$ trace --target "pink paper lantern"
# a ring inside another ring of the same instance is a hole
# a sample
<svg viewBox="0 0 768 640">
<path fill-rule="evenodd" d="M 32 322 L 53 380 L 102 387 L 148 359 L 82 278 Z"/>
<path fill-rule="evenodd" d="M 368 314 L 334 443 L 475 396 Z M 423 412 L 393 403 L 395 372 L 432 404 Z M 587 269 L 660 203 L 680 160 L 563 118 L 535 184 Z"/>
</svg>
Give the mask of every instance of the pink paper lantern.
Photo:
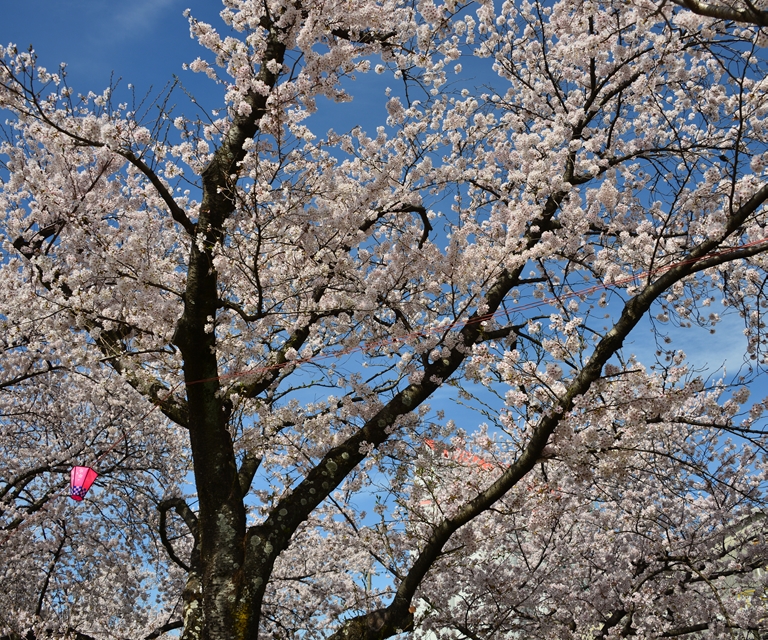
<svg viewBox="0 0 768 640">
<path fill-rule="evenodd" d="M 93 483 L 98 476 L 97 472 L 89 467 L 76 466 L 71 469 L 71 492 L 70 496 L 73 500 L 82 501 Z"/>
</svg>

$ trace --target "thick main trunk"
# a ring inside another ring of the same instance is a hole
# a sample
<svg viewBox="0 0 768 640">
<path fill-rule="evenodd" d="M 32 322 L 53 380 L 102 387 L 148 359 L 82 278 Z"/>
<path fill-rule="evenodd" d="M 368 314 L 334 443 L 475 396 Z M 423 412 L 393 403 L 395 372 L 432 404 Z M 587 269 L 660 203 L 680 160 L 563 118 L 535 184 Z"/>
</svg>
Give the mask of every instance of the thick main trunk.
<svg viewBox="0 0 768 640">
<path fill-rule="evenodd" d="M 229 425 L 231 406 L 222 394 L 219 379 L 215 325 L 218 308 L 217 274 L 212 261 L 212 249 L 224 238 L 223 224 L 234 210 L 234 202 L 229 195 L 229 178 L 245 154 L 244 143 L 256 133 L 258 120 L 264 112 L 267 97 L 250 93 L 247 99 L 253 108 L 250 116 L 236 117 L 212 161 L 203 173 L 203 195 L 199 216 L 191 244 L 183 310 L 174 340 L 183 357 L 189 416 L 188 425 L 199 505 L 198 528 L 200 559 L 199 577 L 190 576 L 190 585 L 185 591 L 185 614 L 193 622 L 184 629 L 183 640 L 214 640 L 256 638 L 258 631 L 258 607 L 254 611 L 251 590 L 244 580 L 246 525 L 245 509 Z M 274 42 L 270 46 L 277 60 L 282 60 L 285 47 Z M 264 68 L 261 77 L 270 86 L 274 86 L 277 77 Z"/>
<path fill-rule="evenodd" d="M 238 604 L 241 595 L 242 569 L 244 562 L 245 512 L 237 472 L 236 461 L 228 425 L 230 410 L 221 397 L 216 356 L 215 333 L 209 329 L 217 308 L 217 284 L 215 271 L 212 267 L 209 253 L 193 244 L 190 253 L 184 312 L 179 322 L 176 339 L 184 360 L 184 370 L 189 410 L 189 434 L 194 463 L 194 474 L 199 501 L 198 528 L 200 559 L 199 575 L 191 575 L 185 594 L 185 615 L 191 624 L 185 626 L 183 638 L 199 640 L 238 638 Z"/>
</svg>

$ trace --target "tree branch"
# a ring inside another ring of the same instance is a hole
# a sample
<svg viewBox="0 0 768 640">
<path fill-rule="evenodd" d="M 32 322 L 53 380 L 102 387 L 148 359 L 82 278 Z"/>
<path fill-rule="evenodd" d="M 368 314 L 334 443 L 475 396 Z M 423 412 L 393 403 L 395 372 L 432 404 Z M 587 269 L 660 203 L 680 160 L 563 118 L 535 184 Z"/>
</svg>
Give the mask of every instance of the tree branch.
<svg viewBox="0 0 768 640">
<path fill-rule="evenodd" d="M 238 478 L 242 496 L 245 497 L 248 493 L 254 477 L 262 461 L 262 457 L 258 457 L 249 452 L 246 452 L 238 472 Z"/>
<path fill-rule="evenodd" d="M 171 542 L 167 536 L 167 511 L 173 508 L 176 512 L 185 522 L 197 545 L 198 535 L 198 521 L 195 515 L 183 499 L 179 498 L 171 498 L 163 501 L 158 504 L 157 508 L 160 514 L 159 525 L 159 530 L 161 541 L 171 559 L 186 572 L 190 572 L 190 567 L 178 557 L 174 550 Z"/>
<path fill-rule="evenodd" d="M 752 24 L 762 27 L 768 26 L 768 11 L 759 10 L 750 3 L 746 3 L 746 7 L 743 9 L 721 5 L 710 4 L 701 0 L 672 0 L 674 3 L 699 15 L 725 20 Z"/>
</svg>

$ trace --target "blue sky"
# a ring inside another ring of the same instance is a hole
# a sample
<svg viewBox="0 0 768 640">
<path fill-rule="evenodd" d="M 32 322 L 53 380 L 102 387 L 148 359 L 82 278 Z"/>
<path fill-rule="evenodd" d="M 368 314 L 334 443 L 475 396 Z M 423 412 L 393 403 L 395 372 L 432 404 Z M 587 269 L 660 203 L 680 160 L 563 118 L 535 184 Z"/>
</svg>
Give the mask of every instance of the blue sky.
<svg viewBox="0 0 768 640">
<path fill-rule="evenodd" d="M 33 45 L 43 65 L 53 70 L 60 62 L 67 62 L 70 80 L 76 91 L 99 90 L 109 83 L 111 73 L 135 85 L 139 91 L 148 89 L 151 84 L 160 87 L 175 74 L 182 74 L 182 63 L 192 61 L 198 54 L 199 48 L 189 36 L 188 24 L 182 13 L 188 7 L 202 20 L 215 21 L 220 5 L 216 2 L 197 0 L 130 0 L 119 3 L 103 0 L 31 0 L 27 2 L 4 0 L 0 25 L 0 43 L 15 43 L 21 50 Z M 187 80 L 194 74 L 185 73 Z"/>
<path fill-rule="evenodd" d="M 208 53 L 190 38 L 188 22 L 182 13 L 189 8 L 195 18 L 210 23 L 223 34 L 229 31 L 218 15 L 223 6 L 216 0 L 126 0 L 120 3 L 103 0 L 30 0 L 26 1 L 0 0 L 0 45 L 15 44 L 23 51 L 32 45 L 37 53 L 39 64 L 54 71 L 62 61 L 67 63 L 68 84 L 78 93 L 101 92 L 109 85 L 113 76 L 124 90 L 129 83 L 134 86 L 137 99 L 149 92 L 155 97 L 176 74 L 186 89 L 203 105 L 221 106 L 222 90 L 202 75 L 183 70 L 182 65 Z M 319 112 L 308 124 L 322 134 L 329 128 L 344 132 L 361 123 L 370 131 L 386 119 L 384 88 L 393 80 L 369 72 L 357 82 L 353 104 L 332 105 L 323 98 L 318 99 Z M 182 107 L 178 112 L 193 116 L 181 93 L 174 100 Z"/>
</svg>

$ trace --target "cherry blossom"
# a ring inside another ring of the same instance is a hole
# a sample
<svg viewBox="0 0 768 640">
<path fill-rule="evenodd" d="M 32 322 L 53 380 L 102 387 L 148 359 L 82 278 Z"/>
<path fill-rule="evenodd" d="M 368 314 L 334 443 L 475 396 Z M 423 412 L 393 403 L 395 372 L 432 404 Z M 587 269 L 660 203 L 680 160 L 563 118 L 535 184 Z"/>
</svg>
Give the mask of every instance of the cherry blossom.
<svg viewBox="0 0 768 640">
<path fill-rule="evenodd" d="M 180 633 L 183 639 L 564 638 L 754 637 L 766 628 L 766 408 L 758 382 L 766 361 L 766 168 L 768 145 L 764 9 L 750 3 L 656 2 L 459 2 L 225 0 L 221 26 L 186 17 L 202 52 L 187 68 L 210 78 L 210 93 L 178 108 L 176 86 L 147 105 L 123 96 L 120 87 L 80 94 L 29 51 L 0 47 L 0 106 L 5 114 L 0 191 L 2 252 L 0 364 L 0 638 L 145 638 Z M 744 367 L 735 375 L 701 367 L 699 354 L 686 355 L 681 336 L 695 326 L 715 333 L 744 331 Z M 380 121 L 321 126 L 317 113 L 381 85 Z M 100 475 L 84 502 L 67 498 L 70 468 L 92 466 Z"/>
</svg>

